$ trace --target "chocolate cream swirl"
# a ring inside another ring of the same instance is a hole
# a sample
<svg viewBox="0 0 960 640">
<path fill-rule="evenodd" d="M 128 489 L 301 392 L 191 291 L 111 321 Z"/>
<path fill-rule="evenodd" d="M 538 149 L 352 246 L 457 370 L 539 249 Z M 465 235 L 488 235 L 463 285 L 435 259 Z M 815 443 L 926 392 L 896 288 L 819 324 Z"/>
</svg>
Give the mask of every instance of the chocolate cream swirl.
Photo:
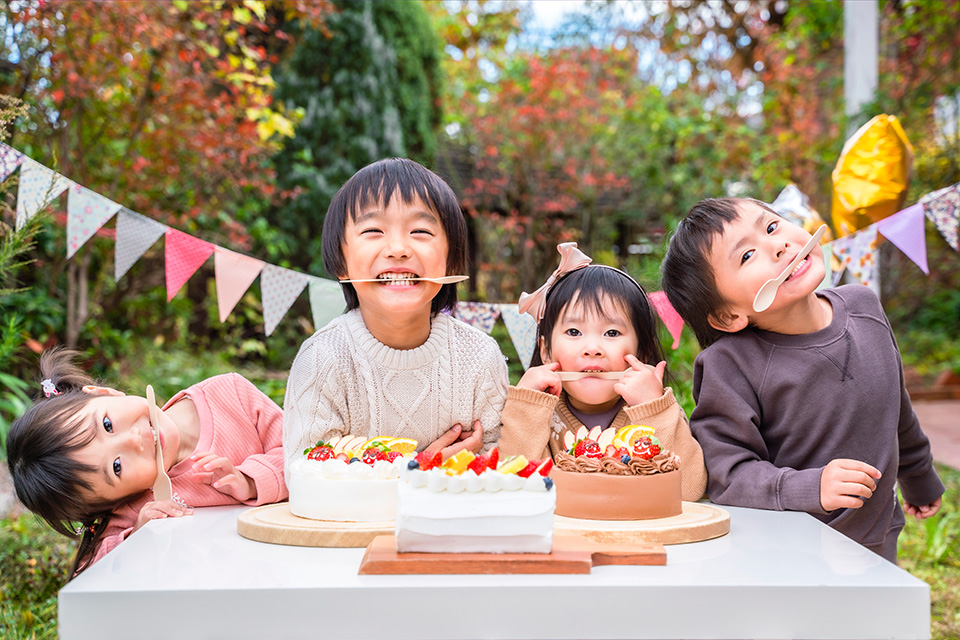
<svg viewBox="0 0 960 640">
<path fill-rule="evenodd" d="M 678 469 L 680 465 L 680 459 L 670 451 L 665 450 L 648 460 L 634 456 L 625 464 L 617 457 L 605 456 L 599 459 L 583 457 L 576 458 L 565 452 L 559 452 L 554 457 L 555 467 L 563 471 L 582 473 L 605 473 L 611 475 L 650 475 L 669 472 Z"/>
</svg>

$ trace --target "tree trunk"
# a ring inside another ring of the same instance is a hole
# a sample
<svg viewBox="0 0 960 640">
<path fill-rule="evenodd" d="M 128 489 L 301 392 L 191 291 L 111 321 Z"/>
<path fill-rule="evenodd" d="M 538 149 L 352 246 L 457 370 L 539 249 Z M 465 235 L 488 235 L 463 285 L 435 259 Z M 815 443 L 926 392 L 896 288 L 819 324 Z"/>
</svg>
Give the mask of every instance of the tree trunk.
<svg viewBox="0 0 960 640">
<path fill-rule="evenodd" d="M 83 251 L 78 261 L 76 256 L 69 262 L 67 272 L 67 315 L 66 346 L 73 348 L 77 346 L 80 332 L 89 314 L 89 283 L 88 276 L 92 253 L 89 248 Z"/>
</svg>

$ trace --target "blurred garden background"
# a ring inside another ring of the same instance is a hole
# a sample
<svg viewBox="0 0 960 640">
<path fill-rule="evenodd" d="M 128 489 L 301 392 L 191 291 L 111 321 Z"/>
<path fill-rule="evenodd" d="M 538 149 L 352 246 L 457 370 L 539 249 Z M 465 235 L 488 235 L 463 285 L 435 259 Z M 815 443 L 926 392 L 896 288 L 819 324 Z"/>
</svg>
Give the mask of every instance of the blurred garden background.
<svg viewBox="0 0 960 640">
<path fill-rule="evenodd" d="M 122 2 L 11 0 L 0 4 L 0 139 L 27 157 L 146 218 L 271 265 L 323 278 L 319 235 L 327 205 L 338 187 L 360 167 L 389 155 L 413 158 L 445 177 L 460 197 L 470 230 L 471 279 L 460 289 L 460 300 L 514 304 L 522 290 L 534 290 L 557 264 L 556 243 L 574 239 L 597 262 L 622 267 L 651 291 L 658 291 L 658 266 L 671 230 L 692 204 L 705 197 L 745 194 L 769 202 L 792 183 L 830 223 L 832 173 L 851 130 L 879 113 L 897 116 L 915 153 L 905 206 L 960 179 L 960 2 L 879 0 L 878 88 L 874 98 L 848 116 L 844 100 L 844 2 L 783 0 L 711 2 L 310 1 L 304 0 Z M 223 322 L 219 317 L 213 259 L 203 263 L 170 302 L 165 284 L 163 240 L 153 245 L 117 280 L 115 270 L 116 222 L 109 222 L 68 258 L 66 192 L 16 230 L 17 172 L 0 184 L 0 440 L 37 391 L 36 360 L 43 348 L 65 344 L 82 350 L 92 374 L 130 393 L 153 383 L 162 402 L 178 390 L 215 373 L 240 371 L 281 404 L 287 371 L 301 342 L 317 328 L 307 293 L 300 295 L 271 331 L 266 331 L 260 284 L 253 285 Z M 960 256 L 929 222 L 926 227 L 929 276 L 888 241 L 879 247 L 882 301 L 896 332 L 911 388 L 923 389 L 960 374 Z M 56 637 L 56 591 L 64 584 L 73 548 L 7 502 L 0 504 L 0 637 Z M 948 491 L 942 516 L 909 527 L 902 538 L 902 565 L 932 585 L 933 637 L 960 638 L 960 525 L 955 510 L 960 473 L 940 466 Z M 662 333 L 676 387 L 688 412 L 695 340 L 688 329 L 674 351 L 669 333 Z M 516 382 L 523 369 L 504 324 L 493 326 Z"/>
</svg>

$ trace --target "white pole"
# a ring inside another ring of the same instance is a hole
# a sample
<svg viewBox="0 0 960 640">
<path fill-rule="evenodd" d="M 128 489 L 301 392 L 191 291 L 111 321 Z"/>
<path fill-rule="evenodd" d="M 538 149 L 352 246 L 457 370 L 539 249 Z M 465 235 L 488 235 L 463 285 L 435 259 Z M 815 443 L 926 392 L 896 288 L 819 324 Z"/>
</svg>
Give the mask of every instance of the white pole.
<svg viewBox="0 0 960 640">
<path fill-rule="evenodd" d="M 849 0 L 844 3 L 844 82 L 845 113 L 850 119 L 846 134 L 851 135 L 868 119 L 863 116 L 858 117 L 863 106 L 874 99 L 878 86 L 878 33 L 879 29 L 877 0 Z"/>
<path fill-rule="evenodd" d="M 846 0 L 843 5 L 844 11 L 844 85 L 845 113 L 848 118 L 846 133 L 848 139 L 859 127 L 867 121 L 866 115 L 861 113 L 863 106 L 873 100 L 877 92 L 878 84 L 879 21 L 877 0 Z M 878 254 L 875 276 L 876 294 L 880 297 L 880 267 Z M 844 282 L 854 282 L 848 270 L 844 275 Z"/>
</svg>

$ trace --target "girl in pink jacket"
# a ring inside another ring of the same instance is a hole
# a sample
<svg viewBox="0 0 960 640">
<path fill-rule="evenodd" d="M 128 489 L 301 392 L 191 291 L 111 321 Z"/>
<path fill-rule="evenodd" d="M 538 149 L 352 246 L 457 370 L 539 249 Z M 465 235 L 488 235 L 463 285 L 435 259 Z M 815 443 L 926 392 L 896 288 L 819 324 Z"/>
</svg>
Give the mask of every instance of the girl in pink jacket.
<svg viewBox="0 0 960 640">
<path fill-rule="evenodd" d="M 7 459 L 18 499 L 60 533 L 80 540 L 71 578 L 91 565 L 151 519 L 189 515 L 195 507 L 235 504 L 257 505 L 281 501 L 288 496 L 283 476 L 282 410 L 245 378 L 234 373 L 212 377 L 177 393 L 158 413 L 157 424 L 151 424 L 147 398 L 127 395 L 115 389 L 98 385 L 73 362 L 78 353 L 62 349 L 45 352 L 40 361 L 42 392 L 35 404 L 13 423 L 7 441 Z M 173 486 L 173 500 L 155 501 L 152 489 L 158 474 L 156 447 L 161 447 L 165 470 Z"/>
</svg>

